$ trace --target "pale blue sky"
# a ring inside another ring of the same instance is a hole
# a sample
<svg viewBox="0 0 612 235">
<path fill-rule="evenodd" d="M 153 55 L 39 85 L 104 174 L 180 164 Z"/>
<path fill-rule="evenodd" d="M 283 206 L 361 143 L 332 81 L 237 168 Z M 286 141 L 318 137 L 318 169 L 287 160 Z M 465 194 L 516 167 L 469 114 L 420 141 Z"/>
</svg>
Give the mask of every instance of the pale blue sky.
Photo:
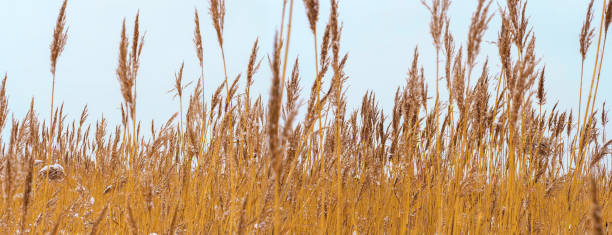
<svg viewBox="0 0 612 235">
<path fill-rule="evenodd" d="M 69 38 L 57 68 L 56 100 L 63 102 L 70 121 L 78 118 L 83 106 L 89 104 L 90 118 L 99 118 L 102 113 L 114 124 L 120 123 L 120 104 L 122 100 L 115 72 L 122 18 L 127 17 L 130 26 L 136 11 L 140 9 L 142 30 L 147 31 L 138 80 L 138 117 L 146 127 L 152 118 L 162 122 L 177 110 L 177 103 L 167 91 L 173 86 L 173 74 L 185 60 L 185 81 L 195 80 L 200 73 L 192 41 L 194 7 L 199 8 L 204 39 L 206 96 L 210 95 L 223 79 L 223 69 L 219 50 L 208 13 L 208 1 L 204 0 L 73 0 L 68 3 L 67 16 Z M 435 57 L 429 33 L 429 13 L 418 0 L 341 0 L 340 5 L 340 18 L 343 23 L 342 51 L 350 53 L 347 66 L 349 110 L 356 108 L 367 90 L 374 90 L 378 100 L 387 113 L 391 110 L 395 89 L 404 83 L 414 47 L 418 45 L 430 90 L 434 89 Z M 49 70 L 49 45 L 61 0 L 0 0 L 0 73 L 8 73 L 9 108 L 20 119 L 27 111 L 31 97 L 35 97 L 37 111 L 43 118 L 48 118 L 51 77 Z M 536 50 L 547 70 L 548 105 L 552 106 L 558 100 L 563 110 L 577 106 L 580 65 L 578 46 L 578 36 L 588 0 L 538 0 L 529 2 L 528 13 L 537 38 Z M 230 78 L 245 71 L 251 46 L 256 38 L 260 39 L 260 56 L 270 54 L 275 31 L 279 29 L 282 0 L 226 0 L 227 13 L 224 38 Z M 295 0 L 290 62 L 300 55 L 303 87 L 307 92 L 313 81 L 313 39 L 307 24 L 302 1 Z M 468 26 L 477 1 L 455 0 L 450 8 L 451 28 L 458 43 L 465 44 Z M 492 72 L 499 69 L 495 46 L 488 42 L 496 40 L 499 27 L 499 17 L 495 16 L 485 37 L 479 64 L 489 55 Z M 612 103 L 612 71 L 604 64 L 597 105 L 598 109 L 604 99 Z M 270 87 L 270 74 L 266 60 L 255 79 L 254 92 L 267 95 Z M 319 28 L 323 29 L 328 17 L 329 1 L 322 0 Z M 589 53 L 585 72 L 587 80 L 592 72 L 593 53 Z M 595 0 L 595 23 L 599 23 L 601 0 Z M 612 63 L 611 53 L 606 53 L 605 64 Z M 493 4 L 495 9 L 506 1 L 495 0 Z"/>
</svg>

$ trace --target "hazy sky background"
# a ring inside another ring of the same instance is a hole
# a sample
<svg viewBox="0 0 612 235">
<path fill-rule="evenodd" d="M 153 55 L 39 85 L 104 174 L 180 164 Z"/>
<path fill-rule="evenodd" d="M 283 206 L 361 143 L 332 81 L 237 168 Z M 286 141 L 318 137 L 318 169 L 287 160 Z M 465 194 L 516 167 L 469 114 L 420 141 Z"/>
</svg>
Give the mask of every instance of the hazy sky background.
<svg viewBox="0 0 612 235">
<path fill-rule="evenodd" d="M 223 70 L 220 53 L 208 11 L 208 0 L 193 0 L 71 0 L 67 8 L 67 21 L 69 36 L 65 50 L 59 60 L 56 85 L 56 104 L 63 102 L 69 121 L 78 119 L 83 105 L 89 104 L 90 120 L 97 119 L 103 114 L 113 124 L 120 124 L 120 104 L 122 100 L 115 72 L 122 19 L 127 18 L 130 31 L 136 11 L 140 10 L 141 28 L 146 34 L 138 81 L 137 116 L 147 128 L 152 118 L 161 123 L 178 110 L 178 101 L 166 92 L 173 87 L 174 72 L 185 62 L 184 81 L 195 81 L 199 75 L 199 66 L 192 42 L 194 26 L 194 8 L 199 9 L 204 40 L 205 80 L 205 91 L 207 98 L 223 80 Z M 429 32 L 430 12 L 417 0 L 341 0 L 339 13 L 344 27 L 340 51 L 350 53 L 347 65 L 349 111 L 358 108 L 365 91 L 372 90 L 387 113 L 392 109 L 395 88 L 404 84 L 415 46 L 419 48 L 421 62 L 425 69 L 431 95 L 434 94 L 435 56 Z M 50 105 L 51 79 L 49 60 L 49 45 L 61 0 L 0 0 L 0 73 L 8 73 L 7 85 L 10 111 L 18 118 L 22 118 L 29 107 L 30 100 L 34 96 L 37 113 L 47 120 Z M 539 0 L 529 2 L 527 11 L 536 36 L 536 52 L 546 67 L 546 84 L 549 108 L 558 100 L 562 110 L 577 107 L 580 66 L 578 37 L 588 0 Z M 227 0 L 224 37 L 230 79 L 245 71 L 252 44 L 259 36 L 260 44 L 260 57 L 271 54 L 274 34 L 280 27 L 282 0 Z M 313 38 L 308 25 L 302 1 L 295 0 L 292 38 L 289 58 L 291 62 L 299 56 L 303 91 L 308 92 L 314 78 Z M 465 45 L 470 18 L 477 1 L 454 0 L 450 8 L 451 26 L 456 42 Z M 496 47 L 491 42 L 496 41 L 500 22 L 497 14 L 491 22 L 485 37 L 475 74 L 479 74 L 484 60 L 489 56 L 491 71 L 500 71 Z M 612 66 L 612 51 L 605 56 L 597 104 L 598 109 L 604 99 L 612 103 Z M 270 85 L 269 63 L 265 59 L 251 90 L 267 97 Z M 329 1 L 322 0 L 318 28 L 323 32 L 329 13 Z M 585 67 L 585 81 L 590 80 L 593 68 L 594 52 L 592 48 Z M 595 24 L 599 25 L 602 0 L 595 0 Z M 505 1 L 495 0 L 493 4 L 496 13 L 499 6 L 505 6 Z M 596 37 L 592 47 L 596 47 Z M 301 96 L 306 101 L 307 94 Z"/>
</svg>

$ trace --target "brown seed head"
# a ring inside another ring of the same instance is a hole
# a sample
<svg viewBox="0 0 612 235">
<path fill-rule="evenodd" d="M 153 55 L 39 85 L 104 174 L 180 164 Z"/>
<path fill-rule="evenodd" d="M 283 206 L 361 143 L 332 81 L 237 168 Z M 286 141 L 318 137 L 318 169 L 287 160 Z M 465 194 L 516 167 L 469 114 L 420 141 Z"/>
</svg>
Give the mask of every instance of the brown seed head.
<svg viewBox="0 0 612 235">
<path fill-rule="evenodd" d="M 566 133 L 568 137 L 571 133 L 573 125 L 573 110 L 571 110 L 569 115 L 566 127 Z"/>
<path fill-rule="evenodd" d="M 200 30 L 200 28 L 199 17 L 198 12 L 196 7 L 195 12 L 194 23 L 195 21 L 194 37 L 193 41 L 196 50 L 198 59 L 201 67 L 203 67 L 203 47 L 202 38 Z"/>
<path fill-rule="evenodd" d="M 489 8 L 492 2 L 492 0 L 485 4 L 485 0 L 479 0 L 476 12 L 473 14 L 468 35 L 467 54 L 467 62 L 469 66 L 474 66 L 475 61 L 476 57 L 479 53 L 480 46 L 484 32 L 488 29 L 488 24 L 492 18 L 493 14 L 489 14 Z"/>
<path fill-rule="evenodd" d="M 258 70 L 261 63 L 261 60 L 259 63 L 255 64 L 255 63 L 257 59 L 257 55 L 259 47 L 258 46 L 258 39 L 256 39 L 252 48 L 252 51 L 249 60 L 249 62 L 247 70 L 247 85 L 245 86 L 250 87 L 253 83 L 253 76 L 257 71 Z"/>
<path fill-rule="evenodd" d="M 315 33 L 316 31 L 316 24 L 318 20 L 319 8 L 319 1 L 317 0 L 303 0 L 306 10 L 307 15 L 312 32 Z"/>
<path fill-rule="evenodd" d="M 594 35 L 594 30 L 591 26 L 593 15 L 592 7 L 593 7 L 594 0 L 591 0 L 588 6 L 587 11 L 585 18 L 579 37 L 580 47 L 580 52 L 582 57 L 582 61 L 586 59 L 586 55 L 590 46 L 592 42 L 592 39 Z"/>
<path fill-rule="evenodd" d="M 175 84 L 174 89 L 173 89 L 169 91 L 174 91 L 176 92 L 175 97 L 177 96 L 182 97 L 183 93 L 183 89 L 185 88 L 182 83 L 183 72 L 184 66 L 184 62 L 182 62 L 181 66 L 178 72 L 176 73 L 175 74 Z"/>
<path fill-rule="evenodd" d="M 320 58 L 320 66 L 321 68 L 326 67 L 326 65 L 329 61 L 328 54 L 331 44 L 331 34 L 332 27 L 331 23 L 328 23 L 325 29 L 323 36 L 321 45 Z"/>
<path fill-rule="evenodd" d="M 53 39 L 50 47 L 51 53 L 50 57 L 51 63 L 51 73 L 55 75 L 57 60 L 61 53 L 63 52 L 65 44 L 67 40 L 68 30 L 64 30 L 66 21 L 66 17 L 65 13 L 66 13 L 67 0 L 64 0 L 59 13 L 53 35 Z"/>
<path fill-rule="evenodd" d="M 331 44 L 333 59 L 333 67 L 336 68 L 339 66 L 339 53 L 341 34 L 342 28 L 339 24 L 338 17 L 338 4 L 337 0 L 332 0 L 331 2 L 331 6 L 329 24 L 331 28 L 330 30 L 331 32 Z"/>
<path fill-rule="evenodd" d="M 447 89 L 451 90 L 452 79 L 451 81 L 452 62 L 455 52 L 455 46 L 453 37 L 449 29 L 449 24 L 448 20 L 447 20 L 444 37 L 444 53 L 446 56 L 445 73 L 445 77 L 447 84 Z"/>
<path fill-rule="evenodd" d="M 429 10 L 431 15 L 430 28 L 430 33 L 432 37 L 434 45 L 437 51 L 442 45 L 441 42 L 442 31 L 444 28 L 444 24 L 448 21 L 447 12 L 450 5 L 450 0 L 431 0 L 431 4 L 429 6 L 425 0 L 421 0 L 422 4 Z"/>
<path fill-rule="evenodd" d="M 462 62 L 462 48 L 459 48 L 459 52 L 457 54 L 455 58 L 455 62 L 453 72 L 453 82 L 452 86 L 454 97 L 460 110 L 463 110 L 464 104 L 465 82 L 465 69 Z"/>
<path fill-rule="evenodd" d="M 473 101 L 474 105 L 473 112 L 473 118 L 477 123 L 482 124 L 480 126 L 485 126 L 484 122 L 487 114 L 489 96 L 488 88 L 489 84 L 488 69 L 488 59 L 483 66 L 483 69 L 480 77 L 478 80 L 473 92 L 476 97 Z"/>
<path fill-rule="evenodd" d="M 511 23 L 506 17 L 502 17 L 501 29 L 498 36 L 497 47 L 498 45 L 498 51 L 502 64 L 503 72 L 507 74 L 511 73 L 511 66 L 512 68 L 511 59 L 511 44 L 512 36 L 510 26 L 511 28 Z M 501 13 L 504 15 L 506 13 Z"/>
<path fill-rule="evenodd" d="M 210 0 L 210 13 L 213 23 L 213 25 L 216 31 L 217 35 L 218 42 L 222 47 L 223 45 L 223 29 L 224 25 L 225 7 L 225 0 Z"/>
<path fill-rule="evenodd" d="M 138 11 L 135 18 L 134 25 L 132 41 L 132 48 L 130 56 L 132 69 L 131 73 L 132 73 L 131 77 L 135 78 L 139 65 L 139 61 L 142 43 L 140 40 L 143 39 L 140 37 L 139 24 L 139 11 Z"/>
<path fill-rule="evenodd" d="M 121 38 L 119 48 L 119 61 L 118 66 L 116 71 L 121 88 L 121 91 L 125 102 L 128 103 L 132 101 L 132 90 L 133 82 L 129 76 L 128 48 L 128 43 L 129 45 L 128 39 L 126 35 L 126 29 L 125 20 L 124 18 L 122 26 Z"/>
<path fill-rule="evenodd" d="M 596 151 L 591 160 L 590 165 L 591 168 L 595 166 L 603 157 L 609 154 L 612 154 L 612 149 L 610 149 L 610 146 L 612 146 L 612 140 L 610 140 L 607 142 Z"/>
<path fill-rule="evenodd" d="M 545 78 L 544 73 L 545 75 L 545 67 L 544 67 L 541 72 L 538 84 L 537 95 L 538 104 L 541 105 L 542 105 L 546 102 L 546 98 L 545 96 L 546 94 L 544 88 Z"/>
<path fill-rule="evenodd" d="M 612 20 L 612 0 L 609 0 L 608 4 L 607 5 L 606 15 L 605 22 L 605 27 L 606 35 L 609 26 Z"/>
<path fill-rule="evenodd" d="M 5 125 L 8 114 L 9 109 L 8 106 L 8 99 L 6 93 L 6 88 L 7 74 L 5 74 L 4 78 L 1 83 L 0 92 L 0 132 L 2 131 Z"/>
<path fill-rule="evenodd" d="M 299 60 L 296 58 L 293 68 L 290 81 L 286 84 L 287 96 L 287 100 L 285 109 L 287 113 L 288 114 L 292 112 L 297 108 L 297 103 L 301 89 L 299 86 L 300 81 Z"/>
<path fill-rule="evenodd" d="M 526 11 L 527 1 L 523 2 L 523 0 L 507 0 L 508 14 L 504 14 L 502 18 L 510 22 L 510 31 L 512 34 L 512 38 L 511 38 L 518 48 L 522 49 L 525 45 L 526 39 L 531 32 L 527 28 L 529 21 L 526 15 Z"/>
</svg>

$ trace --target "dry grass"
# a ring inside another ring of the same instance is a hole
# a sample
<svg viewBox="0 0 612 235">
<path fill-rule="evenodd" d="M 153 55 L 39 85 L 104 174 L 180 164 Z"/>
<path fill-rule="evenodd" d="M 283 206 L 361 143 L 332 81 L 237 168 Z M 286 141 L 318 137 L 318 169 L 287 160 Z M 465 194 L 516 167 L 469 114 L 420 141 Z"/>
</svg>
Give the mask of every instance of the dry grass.
<svg viewBox="0 0 612 235">
<path fill-rule="evenodd" d="M 131 38 L 124 20 L 120 37 L 119 58 L 116 72 L 122 95 L 122 125 L 109 127 L 104 117 L 87 126 L 87 106 L 76 121 L 66 121 L 61 107 L 53 107 L 49 120 L 40 121 L 32 102 L 28 114 L 21 120 L 11 119 L 9 140 L 2 139 L 0 174 L 3 183 L 0 207 L 0 232 L 4 234 L 26 233 L 73 234 L 217 234 L 351 233 L 364 234 L 526 234 L 530 233 L 559 234 L 607 233 L 607 225 L 612 219 L 612 176 L 604 158 L 612 153 L 612 140 L 606 139 L 605 126 L 608 121 L 605 102 L 598 111 L 595 107 L 612 8 L 612 3 L 604 1 L 599 28 L 594 28 L 592 0 L 588 5 L 585 21 L 578 38 L 582 72 L 595 35 L 594 53 L 595 63 L 586 100 L 582 101 L 582 77 L 576 78 L 581 84 L 576 94 L 581 104 L 577 114 L 544 106 L 552 97 L 546 97 L 546 71 L 535 51 L 535 35 L 525 14 L 526 1 L 510 0 L 495 15 L 490 1 L 480 0 L 473 13 L 467 43 L 457 42 L 450 30 L 449 0 L 422 1 L 431 13 L 430 33 L 436 53 L 436 95 L 432 106 L 417 48 L 404 86 L 397 88 L 393 109 L 388 114 L 379 107 L 374 94 L 367 91 L 360 106 L 353 110 L 346 106 L 345 84 L 350 82 L 344 68 L 350 59 L 341 47 L 342 23 L 338 1 L 330 1 L 330 14 L 322 35 L 318 38 L 319 0 L 304 0 L 308 22 L 314 38 L 315 61 L 299 61 L 289 57 L 294 0 L 283 2 L 282 25 L 268 60 L 272 72 L 269 102 L 250 95 L 262 59 L 259 53 L 259 40 L 255 40 L 246 69 L 244 92 L 239 90 L 240 75 L 229 81 L 227 67 L 223 81 L 208 100 L 203 92 L 206 61 L 197 8 L 194 15 L 194 45 L 201 74 L 193 90 L 183 83 L 183 68 L 191 63 L 181 64 L 175 76 L 173 91 L 179 99 L 177 113 L 159 127 L 152 123 L 150 138 L 146 138 L 136 116 L 136 84 L 144 39 L 136 13 Z M 51 71 L 54 80 L 56 64 L 67 40 L 65 0 L 59 14 L 51 46 Z M 492 17 L 501 17 L 496 59 L 483 59 L 480 48 Z M 223 36 L 225 5 L 224 0 L 210 0 L 210 16 L 225 67 Z M 0 130 L 4 129 L 9 113 L 5 75 L 0 92 Z M 316 75 L 308 80 L 301 77 L 299 65 L 314 62 Z M 303 80 L 312 81 L 304 109 L 300 109 Z M 445 81 L 449 100 L 440 100 L 438 80 Z M 497 71 L 489 64 L 498 59 L 501 66 Z M 305 109 L 304 119 L 297 120 Z M 183 114 L 183 100 L 187 108 Z"/>
</svg>

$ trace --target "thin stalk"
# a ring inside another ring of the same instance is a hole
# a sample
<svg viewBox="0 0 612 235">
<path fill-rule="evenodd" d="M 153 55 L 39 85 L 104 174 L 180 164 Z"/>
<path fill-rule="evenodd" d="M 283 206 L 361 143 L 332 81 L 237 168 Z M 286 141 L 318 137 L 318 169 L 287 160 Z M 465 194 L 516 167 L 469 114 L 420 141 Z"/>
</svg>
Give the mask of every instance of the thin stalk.
<svg viewBox="0 0 612 235">
<path fill-rule="evenodd" d="M 342 192 L 342 183 L 343 181 L 341 176 L 342 164 L 342 156 L 340 152 L 340 129 L 341 121 L 339 116 L 340 112 L 340 94 L 341 90 L 340 87 L 341 83 L 339 80 L 336 85 L 336 97 L 338 105 L 336 111 L 336 128 L 335 143 L 335 147 L 337 166 L 336 182 L 337 198 L 338 205 L 336 207 L 336 234 L 342 234 L 342 223 L 343 219 L 342 215 L 343 203 L 344 202 Z M 342 79 L 340 78 L 336 78 L 337 80 Z"/>
<path fill-rule="evenodd" d="M 581 109 L 582 99 L 582 87 L 583 83 L 584 67 L 584 58 L 581 63 L 581 73 L 580 82 L 579 101 L 578 118 L 578 128 L 580 128 L 581 124 L 580 126 L 581 120 L 580 122 L 581 113 L 582 107 Z"/>
<path fill-rule="evenodd" d="M 435 77 L 436 83 L 436 105 L 438 104 L 439 98 L 439 47 L 436 46 L 436 79 Z"/>
<path fill-rule="evenodd" d="M 132 149 L 132 157 L 134 160 L 135 166 L 137 162 L 138 161 L 136 161 L 137 147 L 138 142 L 137 138 L 136 119 L 136 101 L 135 96 L 136 98 L 137 85 L 137 81 L 135 78 L 134 81 L 133 91 L 134 97 L 134 105 L 133 103 L 134 108 L 131 112 L 132 122 L 132 142 L 133 140 Z"/>
<path fill-rule="evenodd" d="M 286 39 L 287 37 L 287 41 L 285 44 L 284 60 L 283 65 L 283 72 L 281 78 L 281 87 L 285 87 L 285 80 L 287 64 L 289 48 L 291 36 L 293 6 L 293 0 L 291 0 L 290 4 L 288 25 Z M 284 89 L 281 89 L 280 97 L 283 97 Z M 282 32 L 281 30 L 281 34 L 282 36 Z M 317 57 L 316 55 L 315 58 Z"/>
<path fill-rule="evenodd" d="M 201 72 L 200 70 L 201 74 L 200 76 L 201 80 L 202 96 L 202 103 L 201 105 L 202 113 L 201 134 L 200 139 L 201 147 L 199 152 L 198 161 L 198 165 L 200 165 L 203 161 L 203 154 L 205 146 L 205 138 L 208 121 L 207 123 L 207 119 L 208 120 L 205 116 L 205 109 L 204 80 L 204 72 L 203 65 L 200 66 Z"/>
<path fill-rule="evenodd" d="M 52 149 L 53 138 L 54 132 L 54 123 L 53 119 L 54 107 L 54 99 L 55 83 L 56 77 L 55 72 L 53 72 L 52 77 L 52 83 L 51 102 L 50 113 L 49 134 L 48 153 L 46 161 L 51 160 L 53 160 Z"/>
<path fill-rule="evenodd" d="M 185 147 L 184 145 L 183 134 L 184 133 L 183 128 L 183 104 L 182 95 L 180 95 L 179 98 L 179 102 L 180 108 L 179 106 L 180 114 L 180 119 L 179 134 L 179 138 L 178 138 L 180 145 L 180 153 L 179 158 L 183 159 Z"/>
</svg>

